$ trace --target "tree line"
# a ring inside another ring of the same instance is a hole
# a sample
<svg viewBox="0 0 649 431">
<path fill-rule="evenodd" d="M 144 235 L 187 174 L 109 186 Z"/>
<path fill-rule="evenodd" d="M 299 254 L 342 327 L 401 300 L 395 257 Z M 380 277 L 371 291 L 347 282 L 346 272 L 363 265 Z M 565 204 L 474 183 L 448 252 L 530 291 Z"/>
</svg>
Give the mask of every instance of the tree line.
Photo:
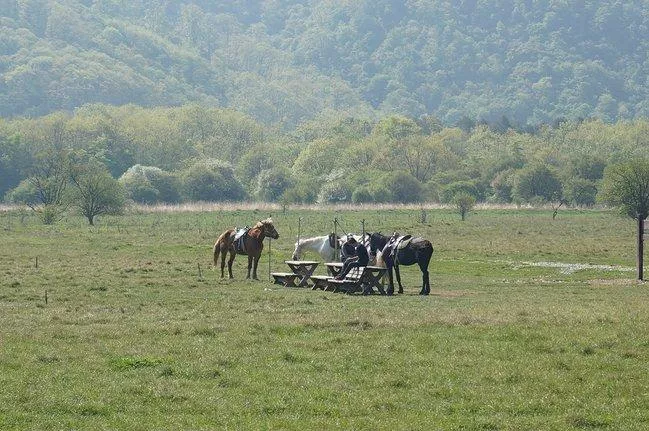
<svg viewBox="0 0 649 431">
<path fill-rule="evenodd" d="M 599 120 L 563 121 L 529 130 L 504 129 L 502 121 L 490 124 L 472 121 L 470 128 L 446 127 L 433 116 L 415 118 L 393 115 L 374 120 L 338 115 L 305 123 L 291 131 L 267 127 L 236 111 L 192 105 L 170 108 L 145 108 L 133 106 L 88 105 L 70 113 L 59 112 L 35 119 L 0 119 L 0 194 L 9 202 L 24 203 L 56 212 L 75 190 L 73 202 L 92 203 L 93 188 L 110 190 L 117 197 L 106 203 L 106 212 L 125 199 L 147 204 L 193 201 L 256 201 L 292 203 L 370 203 L 463 202 L 463 207 L 475 202 L 532 204 L 551 203 L 588 206 L 596 203 L 606 168 L 621 162 L 648 158 L 649 120 L 634 120 L 608 124 Z M 97 213 L 97 209 L 85 209 L 86 214 Z"/>
</svg>

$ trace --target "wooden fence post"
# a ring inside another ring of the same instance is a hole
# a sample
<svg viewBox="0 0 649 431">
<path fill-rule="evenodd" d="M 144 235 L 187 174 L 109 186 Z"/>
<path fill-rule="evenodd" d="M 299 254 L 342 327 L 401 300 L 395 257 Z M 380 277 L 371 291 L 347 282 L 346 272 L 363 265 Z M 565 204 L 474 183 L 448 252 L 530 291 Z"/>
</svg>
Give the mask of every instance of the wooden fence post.
<svg viewBox="0 0 649 431">
<path fill-rule="evenodd" d="M 638 280 L 643 280 L 643 272 L 644 244 L 644 236 L 645 232 L 644 225 L 644 220 L 641 215 L 638 215 L 637 249 L 637 274 Z"/>
</svg>

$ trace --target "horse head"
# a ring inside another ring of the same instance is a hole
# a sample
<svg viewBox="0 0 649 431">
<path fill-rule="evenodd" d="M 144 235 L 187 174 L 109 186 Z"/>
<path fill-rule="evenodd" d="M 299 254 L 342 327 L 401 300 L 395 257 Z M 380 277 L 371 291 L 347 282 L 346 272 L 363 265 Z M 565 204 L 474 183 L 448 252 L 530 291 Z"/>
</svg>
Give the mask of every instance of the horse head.
<svg viewBox="0 0 649 431">
<path fill-rule="evenodd" d="M 378 250 L 382 250 L 385 245 L 385 241 L 383 236 L 380 231 L 373 233 L 369 234 L 370 252 L 371 255 L 376 255 Z"/>
<path fill-rule="evenodd" d="M 329 244 L 331 248 L 335 248 L 337 247 L 336 242 L 337 241 L 340 239 L 334 232 L 331 232 L 328 236 L 328 238 Z"/>
<path fill-rule="evenodd" d="M 260 221 L 259 223 L 261 228 L 262 228 L 265 235 L 273 239 L 277 239 L 279 238 L 279 234 L 273 224 L 273 222 L 271 218 L 270 217 L 265 220 Z"/>
</svg>

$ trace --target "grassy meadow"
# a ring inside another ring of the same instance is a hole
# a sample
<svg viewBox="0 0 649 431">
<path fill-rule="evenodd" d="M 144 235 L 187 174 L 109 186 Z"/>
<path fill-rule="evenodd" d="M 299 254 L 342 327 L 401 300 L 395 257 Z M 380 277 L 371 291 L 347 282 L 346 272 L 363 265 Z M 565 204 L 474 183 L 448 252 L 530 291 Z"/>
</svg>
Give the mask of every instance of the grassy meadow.
<svg viewBox="0 0 649 431">
<path fill-rule="evenodd" d="M 233 209 L 195 212 L 146 212 L 100 218 L 93 228 L 73 215 L 52 226 L 43 226 L 29 213 L 10 211 L 0 212 L 0 430 L 176 430 L 248 429 L 463 430 L 580 429 L 641 430 L 649 428 L 649 286 L 635 281 L 635 223 L 608 210 L 562 210 L 554 221 L 549 210 L 475 210 L 464 223 L 453 210 L 427 209 L 424 223 L 419 209 L 315 210 L 271 210 L 280 239 L 272 242 L 271 270 L 285 271 L 297 233 L 297 220 L 301 216 L 303 237 L 328 233 L 336 216 L 345 230 L 359 232 L 362 218 L 368 231 L 400 231 L 428 237 L 436 249 L 430 266 L 432 295 L 420 298 L 420 271 L 415 267 L 402 268 L 405 294 L 391 297 L 351 295 L 282 287 L 269 283 L 267 248 L 259 266 L 260 281 L 245 281 L 245 256 L 235 259 L 234 280 L 222 280 L 211 266 L 211 246 L 225 228 L 250 224 L 269 215 L 269 210 Z"/>
</svg>

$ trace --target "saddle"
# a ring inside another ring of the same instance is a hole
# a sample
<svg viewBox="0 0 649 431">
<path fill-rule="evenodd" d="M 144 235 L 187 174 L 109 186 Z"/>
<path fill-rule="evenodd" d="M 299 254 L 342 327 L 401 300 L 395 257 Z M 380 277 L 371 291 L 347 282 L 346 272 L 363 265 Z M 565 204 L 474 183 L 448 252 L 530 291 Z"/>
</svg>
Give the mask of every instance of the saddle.
<svg viewBox="0 0 649 431">
<path fill-rule="evenodd" d="M 252 229 L 247 226 L 243 228 L 236 228 L 232 235 L 233 235 L 233 239 L 232 244 L 237 254 L 243 254 L 243 255 L 247 254 L 245 243 L 245 239 L 249 230 Z"/>
<path fill-rule="evenodd" d="M 397 238 L 396 241 L 396 250 L 400 250 L 407 247 L 409 245 L 413 238 L 413 236 L 408 234 L 409 235 L 404 235 Z"/>
<path fill-rule="evenodd" d="M 391 239 L 387 243 L 382 252 L 384 257 L 390 257 L 393 261 L 397 262 L 397 252 L 407 247 L 413 239 L 413 235 L 399 235 L 395 233 Z"/>
</svg>

